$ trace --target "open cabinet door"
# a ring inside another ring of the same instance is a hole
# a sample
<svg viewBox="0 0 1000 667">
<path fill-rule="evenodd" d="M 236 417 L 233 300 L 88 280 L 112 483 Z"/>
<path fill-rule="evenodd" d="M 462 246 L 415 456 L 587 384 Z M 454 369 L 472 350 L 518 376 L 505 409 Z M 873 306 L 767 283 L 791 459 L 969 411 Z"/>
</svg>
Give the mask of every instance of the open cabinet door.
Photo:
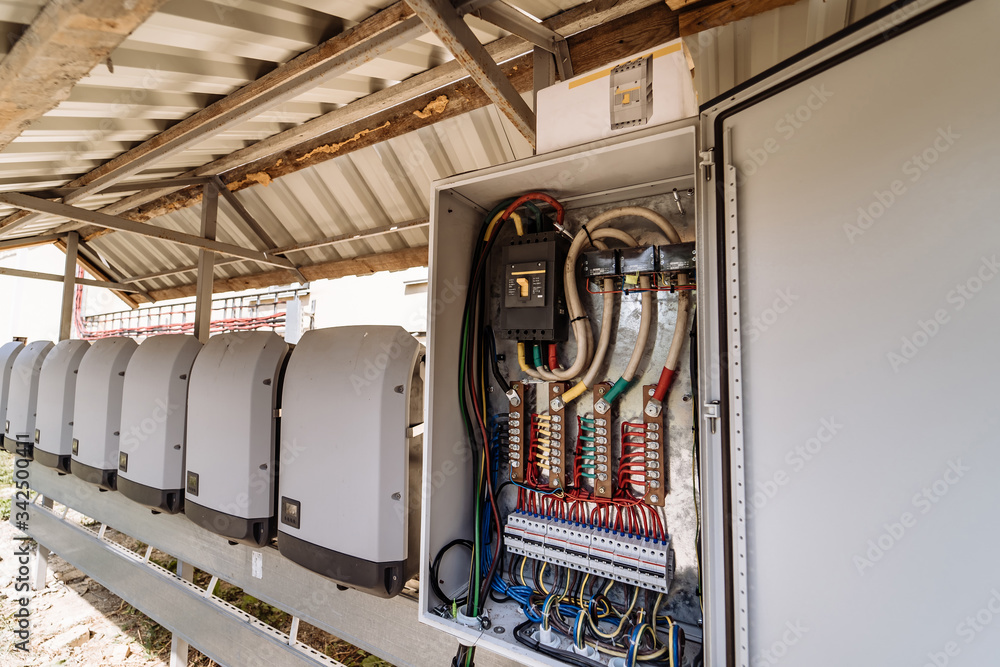
<svg viewBox="0 0 1000 667">
<path fill-rule="evenodd" d="M 709 588 L 710 665 L 835 667 L 845 665 L 993 665 L 1000 652 L 1000 236 L 1000 1 L 903 3 L 769 75 L 703 108 L 703 193 L 699 294 L 703 401 L 719 400 L 717 420 L 705 414 L 706 533 Z"/>
</svg>

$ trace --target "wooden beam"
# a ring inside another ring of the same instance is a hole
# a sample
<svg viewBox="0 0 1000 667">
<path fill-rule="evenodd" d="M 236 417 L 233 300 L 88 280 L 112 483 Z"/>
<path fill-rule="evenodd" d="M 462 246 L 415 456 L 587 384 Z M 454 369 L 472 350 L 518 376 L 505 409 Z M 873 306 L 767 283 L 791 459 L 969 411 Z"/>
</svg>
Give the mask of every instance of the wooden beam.
<svg viewBox="0 0 1000 667">
<path fill-rule="evenodd" d="M 451 52 L 472 78 L 531 145 L 535 147 L 535 114 L 512 85 L 469 27 L 448 0 L 406 0 L 421 19 Z"/>
<path fill-rule="evenodd" d="M 346 126 L 390 108 L 399 106 L 468 77 L 460 63 L 452 60 L 437 67 L 415 75 L 404 81 L 371 94 L 300 125 L 262 140 L 245 148 L 184 173 L 181 177 L 194 177 L 206 175 L 221 174 L 251 162 L 291 149 L 304 142 Z M 576 34 L 622 18 L 649 7 L 660 4 L 660 0 L 617 0 L 617 2 L 588 2 L 543 21 L 545 27 L 566 36 Z M 135 219 L 130 212 L 171 193 L 178 188 L 161 188 L 141 192 L 104 207 L 101 212 Z M 532 45 L 517 37 L 507 36 L 491 43 L 485 47 L 491 58 L 502 63 L 532 51 Z M 83 236 L 88 237 L 94 230 L 86 230 Z"/>
<path fill-rule="evenodd" d="M 310 281 L 360 275 L 368 275 L 383 271 L 398 271 L 413 267 L 426 266 L 428 261 L 428 248 L 423 246 L 385 253 L 381 253 L 299 267 L 302 272 Z M 214 292 L 219 293 L 255 289 L 295 282 L 295 274 L 285 269 L 216 280 L 214 284 Z M 152 291 L 150 294 L 157 300 L 189 297 L 195 294 L 196 285 L 192 284 Z"/>
<path fill-rule="evenodd" d="M 78 189 L 64 199 L 65 204 L 77 202 L 148 167 L 153 163 L 248 119 L 286 100 L 308 91 L 327 79 L 349 71 L 425 33 L 426 29 L 403 1 L 397 3 L 294 59 L 146 141 L 66 185 Z M 0 234 L 6 234 L 38 217 L 29 214 L 15 213 L 0 222 Z"/>
<path fill-rule="evenodd" d="M 680 12 L 680 33 L 682 37 L 696 34 L 709 29 L 722 26 L 774 9 L 793 4 L 800 0 L 727 0 L 694 9 Z"/>
<path fill-rule="evenodd" d="M 490 99 L 471 79 L 467 78 L 297 145 L 290 149 L 244 165 L 225 174 L 223 180 L 231 191 L 268 183 L 282 176 L 483 107 L 491 103 Z M 633 14 L 577 34 L 567 39 L 573 63 L 582 71 L 593 70 L 678 36 L 677 15 L 659 2 Z M 167 195 L 121 214 L 133 220 L 144 221 L 199 203 L 202 188 L 193 186 Z M 533 55 L 529 49 L 526 55 L 504 63 L 501 68 L 515 89 L 521 92 L 533 90 Z"/>
<path fill-rule="evenodd" d="M 669 8 L 676 11 L 688 6 L 696 4 L 702 2 L 702 0 L 666 0 L 666 4 L 670 7 Z"/>
<path fill-rule="evenodd" d="M 114 49 L 164 4 L 165 0 L 49 0 L 0 63 L 0 149 L 4 148 L 34 121 L 69 97 L 72 88 L 97 65 L 106 60 Z"/>
</svg>

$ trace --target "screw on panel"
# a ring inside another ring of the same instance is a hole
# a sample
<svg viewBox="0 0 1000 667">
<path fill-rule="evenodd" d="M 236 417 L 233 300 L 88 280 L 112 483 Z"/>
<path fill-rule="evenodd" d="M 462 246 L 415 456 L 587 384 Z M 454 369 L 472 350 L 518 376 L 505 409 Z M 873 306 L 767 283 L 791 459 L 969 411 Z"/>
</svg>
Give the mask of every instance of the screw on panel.
<svg viewBox="0 0 1000 667">
<path fill-rule="evenodd" d="M 391 497 L 393 500 L 397 500 L 397 501 L 401 499 L 401 494 L 398 492 L 394 493 Z"/>
<path fill-rule="evenodd" d="M 400 394 L 404 393 L 405 388 L 404 385 L 398 385 L 393 388 L 395 392 Z"/>
</svg>

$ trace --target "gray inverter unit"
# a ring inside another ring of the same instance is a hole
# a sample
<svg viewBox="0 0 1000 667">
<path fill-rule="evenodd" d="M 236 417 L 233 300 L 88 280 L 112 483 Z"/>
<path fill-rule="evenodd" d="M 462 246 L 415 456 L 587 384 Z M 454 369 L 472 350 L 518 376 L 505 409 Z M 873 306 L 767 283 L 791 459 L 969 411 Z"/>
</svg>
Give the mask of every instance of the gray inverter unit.
<svg viewBox="0 0 1000 667">
<path fill-rule="evenodd" d="M 381 597 L 394 597 L 417 571 L 419 556 L 419 517 L 422 446 L 422 383 L 417 369 L 423 347 L 402 328 L 394 326 L 352 326 L 305 332 L 290 360 L 283 385 L 281 472 L 279 478 L 279 508 L 278 547 L 283 556 L 338 583 Z"/>
<path fill-rule="evenodd" d="M 187 406 L 187 395 L 190 374 L 196 357 L 203 346 L 193 335 L 169 334 L 147 338 L 131 357 L 125 378 L 118 460 L 118 491 L 131 499 L 156 511 L 177 513 L 182 510 L 183 500 Z"/>
<path fill-rule="evenodd" d="M 17 357 L 25 346 L 20 341 L 12 341 L 0 346 L 0 426 L 6 430 L 6 418 L 12 368 Z"/>
<path fill-rule="evenodd" d="M 39 382 L 36 427 L 34 435 L 34 461 L 69 474 L 72 446 L 76 382 L 80 363 L 91 345 L 85 340 L 65 340 L 56 344 L 46 357 L 42 367 Z"/>
<path fill-rule="evenodd" d="M 33 443 L 36 420 L 39 378 L 44 360 L 54 345 L 48 341 L 35 341 L 24 347 L 17 356 L 12 366 L 8 388 L 9 395 L 5 423 L 4 448 L 8 451 L 29 459 L 33 457 Z"/>
<path fill-rule="evenodd" d="M 77 379 L 71 465 L 72 474 L 98 486 L 102 490 L 116 490 L 118 457 L 123 391 L 126 372 L 130 359 L 138 346 L 133 339 L 121 337 L 100 339 L 93 343 L 81 362 Z"/>
<path fill-rule="evenodd" d="M 275 332 L 224 333 L 211 338 L 199 354 L 192 369 L 189 389 L 184 513 L 193 522 L 234 542 L 263 547 L 274 537 L 275 521 L 277 422 L 281 380 L 289 347 Z"/>
</svg>

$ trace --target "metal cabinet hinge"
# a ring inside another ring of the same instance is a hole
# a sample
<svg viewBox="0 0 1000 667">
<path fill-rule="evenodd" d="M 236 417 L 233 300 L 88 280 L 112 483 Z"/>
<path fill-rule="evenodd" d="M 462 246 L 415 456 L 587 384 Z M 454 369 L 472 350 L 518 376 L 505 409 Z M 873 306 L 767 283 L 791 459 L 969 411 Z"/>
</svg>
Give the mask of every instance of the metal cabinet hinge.
<svg viewBox="0 0 1000 667">
<path fill-rule="evenodd" d="M 273 411 L 273 418 L 281 418 L 282 414 L 282 409 L 280 408 L 275 408 Z"/>
<path fill-rule="evenodd" d="M 708 182 L 712 180 L 713 170 L 715 164 L 714 157 L 714 149 L 708 149 L 699 153 L 701 159 L 699 166 L 705 169 L 705 178 Z"/>
<path fill-rule="evenodd" d="M 704 404 L 704 419 L 709 422 L 711 433 L 715 435 L 717 427 L 717 422 L 721 413 L 720 401 L 714 400 Z"/>
</svg>

